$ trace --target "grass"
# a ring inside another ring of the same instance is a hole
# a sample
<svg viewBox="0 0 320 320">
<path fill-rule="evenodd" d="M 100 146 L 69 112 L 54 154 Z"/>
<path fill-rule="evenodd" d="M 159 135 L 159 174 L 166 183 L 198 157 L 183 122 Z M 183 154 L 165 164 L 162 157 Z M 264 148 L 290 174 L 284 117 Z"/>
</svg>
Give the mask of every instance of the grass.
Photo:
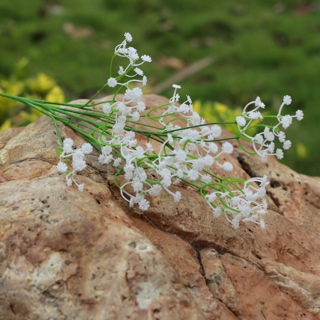
<svg viewBox="0 0 320 320">
<path fill-rule="evenodd" d="M 146 53 L 152 56 L 154 62 L 144 69 L 149 79 L 150 89 L 178 72 L 180 67 L 187 66 L 205 57 L 213 57 L 213 62 L 210 66 L 183 80 L 181 95 L 188 94 L 194 99 L 205 101 L 218 101 L 233 107 L 242 106 L 259 95 L 270 109 L 278 107 L 284 94 L 293 96 L 292 110 L 301 109 L 305 112 L 305 119 L 288 130 L 288 135 L 294 141 L 294 145 L 286 154 L 284 162 L 299 172 L 311 175 L 319 175 L 320 166 L 318 162 L 320 155 L 318 135 L 318 120 L 320 115 L 319 100 L 320 42 L 319 34 L 320 28 L 319 16 L 320 6 L 317 2 L 306 2 L 294 0 L 278 1 L 242 2 L 231 0 L 221 2 L 202 0 L 187 2 L 180 0 L 68 0 L 27 1 L 23 0 L 0 1 L 0 34 L 1 42 L 0 77 L 5 78 L 10 74 L 19 60 L 26 56 L 29 60 L 28 72 L 32 75 L 42 71 L 53 77 L 64 90 L 69 100 L 90 97 L 108 78 L 108 65 L 114 46 L 122 40 L 124 32 L 129 31 L 134 37 L 134 45 L 140 54 Z M 297 152 L 297 146 L 305 145 L 307 156 Z M 177 58 L 179 63 L 171 65 L 164 58 Z M 160 93 L 169 97 L 172 92 L 169 88 Z"/>
</svg>

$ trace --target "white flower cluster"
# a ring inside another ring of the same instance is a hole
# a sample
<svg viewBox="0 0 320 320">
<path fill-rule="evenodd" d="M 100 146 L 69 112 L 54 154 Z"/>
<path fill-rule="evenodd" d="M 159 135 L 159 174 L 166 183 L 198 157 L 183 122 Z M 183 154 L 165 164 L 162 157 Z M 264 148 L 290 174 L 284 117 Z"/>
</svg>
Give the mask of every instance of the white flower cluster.
<svg viewBox="0 0 320 320">
<path fill-rule="evenodd" d="M 212 209 L 215 217 L 219 217 L 223 213 L 234 228 L 238 228 L 240 221 L 250 221 L 260 225 L 263 230 L 265 226 L 264 220 L 260 217 L 267 213 L 267 202 L 265 198 L 266 192 L 266 187 L 269 183 L 267 177 L 263 176 L 262 178 L 257 177 L 247 180 L 244 184 L 244 188 L 242 189 L 229 190 L 225 192 L 216 191 L 206 194 L 205 198 Z"/>
<path fill-rule="evenodd" d="M 62 151 L 60 154 L 60 161 L 57 166 L 58 171 L 62 173 L 66 173 L 66 182 L 68 186 L 71 186 L 74 182 L 80 191 L 83 191 L 84 184 L 78 184 L 73 177 L 76 172 L 81 171 L 87 166 L 84 158 L 86 154 L 90 154 L 93 149 L 92 145 L 88 143 L 84 143 L 81 148 L 77 149 L 73 149 L 74 141 L 70 138 L 66 138 L 63 142 Z M 69 162 L 69 158 L 72 158 L 72 166 L 73 170 L 70 172 L 68 166 Z"/>
<path fill-rule="evenodd" d="M 146 55 L 139 56 L 136 49 L 132 47 L 127 47 L 127 43 L 132 41 L 132 37 L 130 33 L 125 33 L 125 40 L 120 44 L 115 47 L 115 53 L 114 51 L 115 56 L 123 57 L 129 60 L 127 67 L 119 66 L 118 77 L 114 78 L 115 77 L 110 77 L 107 82 L 108 86 L 112 88 L 118 85 L 124 85 L 128 87 L 129 84 L 133 82 L 142 82 L 143 85 L 146 85 L 147 81 L 147 78 L 139 67 L 146 62 L 151 62 L 152 60 L 150 56 Z M 132 79 L 124 83 L 119 82 L 124 76 L 128 77 Z M 134 77 L 141 76 L 143 80 L 138 80 Z M 139 62 L 140 58 L 142 60 Z"/>
<path fill-rule="evenodd" d="M 115 55 L 129 60 L 127 67 L 120 67 L 117 77 L 110 77 L 106 84 L 112 88 L 118 86 L 126 90 L 120 100 L 115 96 L 111 101 L 102 103 L 101 119 L 105 119 L 104 125 L 98 126 L 91 137 L 102 150 L 98 160 L 102 164 L 111 164 L 118 169 L 115 180 L 122 196 L 131 206 L 137 205 L 142 212 L 150 208 L 150 197 L 157 197 L 163 190 L 171 195 L 176 203 L 182 199 L 181 192 L 172 190 L 172 186 L 182 181 L 197 189 L 213 211 L 215 218 L 223 213 L 235 229 L 241 221 L 251 221 L 264 227 L 262 216 L 267 213 L 266 188 L 268 181 L 266 176 L 253 178 L 246 181 L 241 179 L 221 178 L 216 173 L 215 166 L 229 173 L 233 170 L 232 164 L 223 158 L 233 153 L 233 145 L 223 138 L 221 127 L 215 124 L 207 124 L 193 109 L 192 99 L 188 96 L 184 103 L 179 103 L 178 85 L 173 85 L 174 92 L 167 105 L 155 107 L 144 114 L 146 107 L 142 99 L 143 93 L 140 87 L 133 88 L 130 84 L 134 81 L 146 85 L 147 79 L 139 67 L 145 62 L 150 62 L 151 58 L 146 55 L 139 57 L 137 50 L 132 47 L 127 47 L 127 43 L 132 41 L 131 35 L 126 32 L 124 41 L 115 48 Z M 291 124 L 293 116 L 300 120 L 304 117 L 302 111 L 297 111 L 295 116 L 281 115 L 282 107 L 291 103 L 291 98 L 286 95 L 277 116 L 278 124 L 274 126 L 265 126 L 264 131 L 252 137 L 247 132 L 253 121 L 264 118 L 258 109 L 265 108 L 259 97 L 245 106 L 242 115 L 237 117 L 235 123 L 242 138 L 252 142 L 255 152 L 264 159 L 269 155 L 275 154 L 278 158 L 282 158 L 282 150 L 278 149 L 275 153 L 273 140 L 277 137 L 286 150 L 292 145 L 279 128 L 280 124 L 285 129 Z M 74 182 L 81 191 L 83 184 L 77 184 L 73 177 L 76 171 L 82 171 L 85 167 L 84 155 L 92 152 L 92 146 L 86 142 L 79 150 L 73 149 L 73 141 L 67 137 L 63 142 L 58 170 L 67 173 L 66 179 L 69 186 Z M 141 138 L 139 145 L 136 136 L 136 132 L 146 137 L 146 142 Z M 72 158 L 72 171 L 68 171 L 68 160 Z M 119 185 L 117 177 L 121 174 L 125 180 Z M 254 110 L 248 111 L 248 106 L 255 104 Z M 142 118 L 148 118 L 148 124 L 143 124 Z M 166 109 L 159 113 L 160 107 Z M 95 138 L 98 132 L 99 137 Z"/>
<path fill-rule="evenodd" d="M 263 117 L 259 109 L 264 109 L 265 105 L 258 96 L 255 101 L 252 101 L 245 106 L 241 116 L 236 117 L 237 127 L 238 125 L 238 131 L 244 139 L 252 142 L 253 148 L 256 154 L 260 156 L 264 162 L 267 161 L 268 155 L 275 155 L 279 160 L 283 158 L 283 151 L 280 147 L 275 150 L 275 137 L 282 145 L 282 147 L 285 151 L 291 147 L 291 141 L 286 139 L 285 132 L 281 130 L 281 127 L 286 130 L 292 123 L 292 119 L 296 117 L 298 121 L 302 120 L 304 115 L 301 110 L 296 111 L 296 115 L 282 115 L 282 110 L 285 105 L 290 105 L 292 101 L 291 96 L 285 95 L 276 117 L 278 122 L 274 125 L 259 124 L 264 127 L 264 131 L 252 136 L 247 133 L 247 129 L 252 128 L 252 122 L 258 119 L 262 120 Z M 249 105 L 255 105 L 252 110 L 248 111 Z M 265 116 L 270 118 L 275 116 Z"/>
<path fill-rule="evenodd" d="M 123 169 L 125 181 L 120 187 L 121 196 L 132 206 L 137 204 L 141 210 L 146 210 L 150 207 L 149 196 L 158 196 L 162 190 L 171 195 L 176 203 L 182 199 L 179 191 L 173 192 L 170 187 L 178 182 L 183 181 L 200 189 L 202 195 L 212 209 L 215 216 L 224 213 L 234 227 L 238 227 L 240 220 L 257 222 L 263 226 L 263 220 L 257 217 L 266 213 L 267 207 L 263 198 L 265 194 L 266 178 L 255 178 L 243 183 L 243 189 L 233 183 L 229 186 L 221 181 L 212 171 L 212 167 L 215 165 L 228 172 L 233 170 L 232 164 L 227 161 L 220 162 L 219 157 L 233 153 L 233 146 L 230 142 L 217 143 L 222 133 L 221 127 L 217 125 L 206 125 L 203 119 L 194 111 L 190 97 L 184 102 L 179 104 L 179 95 L 176 90 L 181 87 L 173 85 L 175 90 L 166 110 L 154 119 L 160 123 L 162 128 L 158 131 L 158 137 L 166 137 L 162 142 L 157 152 L 150 142 L 146 142 L 145 146 L 137 145 L 134 132 L 123 129 L 122 133 L 116 136 L 113 130 L 113 139 L 109 140 L 108 150 L 110 154 L 113 150 L 111 146 L 120 146 L 121 157 L 125 162 Z M 181 127 L 172 120 L 174 115 L 186 125 Z M 148 115 L 152 120 L 152 112 Z"/>
</svg>

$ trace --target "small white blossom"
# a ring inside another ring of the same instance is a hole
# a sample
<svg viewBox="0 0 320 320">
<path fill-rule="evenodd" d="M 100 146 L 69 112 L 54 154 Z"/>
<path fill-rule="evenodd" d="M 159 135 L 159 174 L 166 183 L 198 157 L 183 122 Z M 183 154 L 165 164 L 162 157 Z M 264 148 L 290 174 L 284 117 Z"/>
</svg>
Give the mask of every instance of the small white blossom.
<svg viewBox="0 0 320 320">
<path fill-rule="evenodd" d="M 200 133 L 196 130 L 191 129 L 191 130 L 188 131 L 188 138 L 192 141 L 194 142 L 198 140 L 200 136 Z"/>
<path fill-rule="evenodd" d="M 72 179 L 68 177 L 66 177 L 66 183 L 69 188 L 72 184 Z"/>
<path fill-rule="evenodd" d="M 265 108 L 265 104 L 261 101 L 260 97 L 258 96 L 255 101 L 255 105 L 260 108 Z"/>
<path fill-rule="evenodd" d="M 212 156 L 208 155 L 207 155 L 203 157 L 203 159 L 205 166 L 212 166 L 214 163 L 214 158 Z"/>
<path fill-rule="evenodd" d="M 72 147 L 74 142 L 73 141 L 71 138 L 65 138 L 63 142 L 63 148 L 64 152 L 69 153 L 71 153 L 73 151 Z"/>
<path fill-rule="evenodd" d="M 217 138 L 221 136 L 222 132 L 221 127 L 217 125 L 214 125 L 210 127 L 211 131 L 211 134 L 213 138 Z"/>
<path fill-rule="evenodd" d="M 140 200 L 139 205 L 139 209 L 143 211 L 149 210 L 148 209 L 150 206 L 150 202 L 148 201 L 144 198 Z"/>
<path fill-rule="evenodd" d="M 101 150 L 102 154 L 107 155 L 109 155 L 112 151 L 112 147 L 109 145 L 105 146 L 103 146 Z"/>
<path fill-rule="evenodd" d="M 86 162 L 85 161 L 81 159 L 77 159 L 77 160 L 72 162 L 72 167 L 73 165 L 74 170 L 78 171 L 82 171 L 86 166 Z"/>
<path fill-rule="evenodd" d="M 102 154 L 100 154 L 98 160 L 101 164 L 107 164 L 111 163 L 111 162 L 113 159 L 112 155 Z"/>
<path fill-rule="evenodd" d="M 181 194 L 178 190 L 174 195 L 174 200 L 175 202 L 179 202 L 181 199 Z"/>
<path fill-rule="evenodd" d="M 270 131 L 269 127 L 265 127 L 264 132 L 265 139 L 269 141 L 273 141 L 274 139 L 274 135 L 272 131 Z"/>
<path fill-rule="evenodd" d="M 116 158 L 114 161 L 113 166 L 115 167 L 119 167 L 121 165 L 122 161 L 122 159 L 120 158 Z"/>
<path fill-rule="evenodd" d="M 298 121 L 301 121 L 302 120 L 304 116 L 303 111 L 299 110 L 297 110 L 296 113 L 296 117 Z"/>
<path fill-rule="evenodd" d="M 226 154 L 232 154 L 233 150 L 233 146 L 232 144 L 228 142 L 224 142 L 222 145 L 222 151 Z"/>
<path fill-rule="evenodd" d="M 139 68 L 137 67 L 133 70 L 135 71 L 137 75 L 143 76 L 144 74 L 142 70 Z"/>
<path fill-rule="evenodd" d="M 222 166 L 222 167 L 224 170 L 229 172 L 233 170 L 233 167 L 231 163 L 229 162 L 224 162 Z"/>
<path fill-rule="evenodd" d="M 276 152 L 276 156 L 280 161 L 283 157 L 283 151 L 281 149 L 277 149 Z"/>
<path fill-rule="evenodd" d="M 181 149 L 176 151 L 175 152 L 175 157 L 178 162 L 182 162 L 186 161 L 187 156 L 185 151 Z"/>
<path fill-rule="evenodd" d="M 124 75 L 125 72 L 123 67 L 121 65 L 119 68 L 118 74 L 120 75 Z"/>
<path fill-rule="evenodd" d="M 151 196 L 155 196 L 155 197 L 159 195 L 162 189 L 161 185 L 157 184 L 155 185 L 153 185 L 148 191 L 148 192 Z"/>
<path fill-rule="evenodd" d="M 143 76 L 142 81 L 142 85 L 145 86 L 147 85 L 147 77 L 145 76 Z"/>
<path fill-rule="evenodd" d="M 136 112 L 133 112 L 131 116 L 133 121 L 137 121 L 136 122 L 140 119 L 140 115 L 139 112 L 135 111 Z"/>
<path fill-rule="evenodd" d="M 60 161 L 57 166 L 58 171 L 62 173 L 65 173 L 66 172 L 68 168 L 66 164 L 65 163 Z"/>
<path fill-rule="evenodd" d="M 208 201 L 213 203 L 216 199 L 217 197 L 215 192 L 211 193 L 207 195 L 206 196 L 207 201 Z"/>
<path fill-rule="evenodd" d="M 130 89 L 128 88 L 125 93 L 124 98 L 126 100 L 137 103 L 141 100 L 143 93 L 141 89 L 137 87 L 136 88 Z"/>
<path fill-rule="evenodd" d="M 212 142 L 210 143 L 209 144 L 209 150 L 214 154 L 218 152 L 218 148 L 217 144 L 216 144 Z"/>
<path fill-rule="evenodd" d="M 248 113 L 248 117 L 253 120 L 259 119 L 257 118 L 263 119 L 263 118 L 262 114 L 258 111 L 251 111 L 249 112 Z"/>
<path fill-rule="evenodd" d="M 202 174 L 201 180 L 205 183 L 210 183 L 212 180 L 211 176 L 208 174 L 204 174 L 203 176 Z"/>
<path fill-rule="evenodd" d="M 111 105 L 109 103 L 105 103 L 102 105 L 102 109 L 105 114 L 109 115 L 112 109 Z"/>
<path fill-rule="evenodd" d="M 127 32 L 124 34 L 126 41 L 131 42 L 133 39 L 130 33 L 128 32 Z"/>
<path fill-rule="evenodd" d="M 90 154 L 93 150 L 93 149 L 92 145 L 88 143 L 84 143 L 81 148 L 82 152 L 85 154 Z"/>
<path fill-rule="evenodd" d="M 290 105 L 292 101 L 292 98 L 290 96 L 286 95 L 285 95 L 283 99 L 283 103 L 287 105 Z"/>
<path fill-rule="evenodd" d="M 292 116 L 288 115 L 285 115 L 284 117 L 283 115 L 280 121 L 284 129 L 287 129 L 292 123 Z"/>
<path fill-rule="evenodd" d="M 110 77 L 107 82 L 108 86 L 111 87 L 115 87 L 118 83 L 116 79 L 112 77 Z"/>
<path fill-rule="evenodd" d="M 281 143 L 283 143 L 285 140 L 286 136 L 284 132 L 282 131 L 281 130 L 278 134 L 278 138 Z"/>
<path fill-rule="evenodd" d="M 288 150 L 291 146 L 291 141 L 290 140 L 286 140 L 283 145 L 283 149 Z"/>
<path fill-rule="evenodd" d="M 244 117 L 242 116 L 237 116 L 236 119 L 237 124 L 242 127 L 246 125 L 246 122 Z"/>
<path fill-rule="evenodd" d="M 152 60 L 150 56 L 148 55 L 142 55 L 141 59 L 145 62 L 151 62 Z"/>
<path fill-rule="evenodd" d="M 199 176 L 199 172 L 196 170 L 192 169 L 188 171 L 188 178 L 192 181 L 196 180 L 196 178 L 197 180 Z"/>
</svg>

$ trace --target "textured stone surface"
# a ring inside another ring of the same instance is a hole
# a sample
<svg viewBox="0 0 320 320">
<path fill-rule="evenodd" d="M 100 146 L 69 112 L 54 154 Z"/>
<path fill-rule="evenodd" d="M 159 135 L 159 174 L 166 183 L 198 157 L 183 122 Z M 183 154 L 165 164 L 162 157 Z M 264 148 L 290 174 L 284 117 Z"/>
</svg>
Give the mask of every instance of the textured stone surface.
<svg viewBox="0 0 320 320">
<path fill-rule="evenodd" d="M 87 157 L 89 165 L 77 178 L 86 185 L 82 193 L 74 187 L 66 187 L 64 177 L 58 174 L 55 165 L 58 161 L 55 150 L 58 145 L 54 127 L 50 119 L 44 117 L 23 129 L 0 132 L 0 319 L 12 320 L 47 319 L 230 319 L 320 319 L 320 179 L 300 175 L 272 159 L 267 163 L 261 163 L 258 158 L 248 156 L 236 147 L 233 156 L 227 159 L 235 165 L 234 176 L 245 178 L 267 174 L 272 181 L 268 189 L 269 212 L 266 218 L 266 229 L 262 231 L 257 225 L 243 224 L 235 231 L 224 218 L 214 219 L 210 210 L 196 192 L 182 185 L 174 187 L 184 195 L 182 201 L 178 204 L 165 194 L 153 199 L 149 210 L 143 214 L 136 208 L 129 208 L 114 185 L 112 167 L 99 165 L 94 154 Z M 59 126 L 63 137 L 68 136 L 74 139 L 78 146 L 84 141 L 67 127 Z M 164 97 L 148 96 L 147 105 L 152 106 L 165 102 Z"/>
</svg>

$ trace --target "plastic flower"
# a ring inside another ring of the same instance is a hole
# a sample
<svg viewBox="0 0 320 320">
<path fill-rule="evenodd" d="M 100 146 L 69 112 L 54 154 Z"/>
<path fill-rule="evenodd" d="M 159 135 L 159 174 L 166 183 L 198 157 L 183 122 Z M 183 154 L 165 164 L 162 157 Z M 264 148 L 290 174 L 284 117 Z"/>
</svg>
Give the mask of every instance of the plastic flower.
<svg viewBox="0 0 320 320">
<path fill-rule="evenodd" d="M 116 79 L 111 77 L 112 78 L 109 78 L 107 82 L 108 86 L 112 88 L 116 86 L 118 83 Z"/>
</svg>

